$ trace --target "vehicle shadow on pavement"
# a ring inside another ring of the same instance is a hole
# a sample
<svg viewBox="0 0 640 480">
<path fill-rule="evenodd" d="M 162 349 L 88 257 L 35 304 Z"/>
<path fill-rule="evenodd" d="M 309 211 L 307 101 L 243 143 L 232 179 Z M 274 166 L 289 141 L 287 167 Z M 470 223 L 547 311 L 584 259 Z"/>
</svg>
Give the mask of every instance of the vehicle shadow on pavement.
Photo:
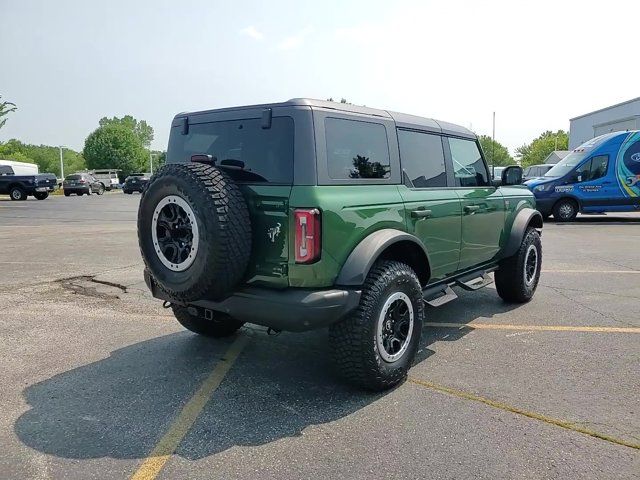
<svg viewBox="0 0 640 480">
<path fill-rule="evenodd" d="M 233 339 L 213 340 L 182 332 L 141 342 L 112 352 L 108 358 L 65 372 L 25 389 L 24 396 L 30 407 L 15 423 L 15 431 L 24 444 L 43 453 L 65 458 L 81 459 L 106 457 L 130 459 L 146 457 L 169 427 L 171 422 L 225 353 Z M 372 394 L 355 389 L 338 380 L 330 365 L 328 338 L 326 331 L 268 337 L 263 330 L 245 327 L 240 333 L 252 338 L 175 453 L 189 459 L 197 459 L 221 452 L 235 446 L 257 446 L 285 438 L 300 436 L 305 429 L 337 420 L 359 411 L 388 394 Z M 476 293 L 439 309 L 429 309 L 427 321 L 464 323 L 512 308 L 498 300 L 494 290 L 485 294 L 496 298 L 480 302 Z M 434 352 L 427 347 L 437 341 L 454 341 L 469 331 L 427 327 L 423 333 L 423 341 L 417 361 L 422 361 Z"/>
</svg>

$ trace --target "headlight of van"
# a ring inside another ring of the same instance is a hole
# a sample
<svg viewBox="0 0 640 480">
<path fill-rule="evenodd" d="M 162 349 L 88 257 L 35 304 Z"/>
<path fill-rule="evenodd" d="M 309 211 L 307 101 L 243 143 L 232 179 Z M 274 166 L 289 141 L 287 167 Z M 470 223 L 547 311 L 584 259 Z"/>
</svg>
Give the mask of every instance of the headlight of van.
<svg viewBox="0 0 640 480">
<path fill-rule="evenodd" d="M 543 192 L 548 191 L 551 189 L 552 185 L 550 184 L 542 184 L 537 186 L 535 186 L 533 191 L 536 192 Z"/>
</svg>

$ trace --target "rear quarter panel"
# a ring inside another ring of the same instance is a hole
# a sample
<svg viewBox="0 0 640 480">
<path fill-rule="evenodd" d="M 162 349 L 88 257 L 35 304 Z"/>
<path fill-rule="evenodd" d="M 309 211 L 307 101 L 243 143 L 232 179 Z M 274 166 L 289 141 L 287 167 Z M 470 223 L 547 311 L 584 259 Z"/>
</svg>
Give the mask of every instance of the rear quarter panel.
<svg viewBox="0 0 640 480">
<path fill-rule="evenodd" d="M 339 186 L 294 186 L 291 191 L 290 204 L 291 209 L 316 207 L 322 211 L 322 255 L 320 261 L 309 265 L 295 264 L 294 245 L 290 245 L 289 262 L 289 285 L 295 287 L 325 287 L 332 286 L 348 256 L 361 240 L 373 232 L 385 228 L 393 228 L 406 231 L 403 202 L 396 185 L 356 185 L 352 186 L 343 185 Z M 289 220 L 293 222 L 293 213 Z M 291 225 L 290 232 L 295 231 Z"/>
</svg>

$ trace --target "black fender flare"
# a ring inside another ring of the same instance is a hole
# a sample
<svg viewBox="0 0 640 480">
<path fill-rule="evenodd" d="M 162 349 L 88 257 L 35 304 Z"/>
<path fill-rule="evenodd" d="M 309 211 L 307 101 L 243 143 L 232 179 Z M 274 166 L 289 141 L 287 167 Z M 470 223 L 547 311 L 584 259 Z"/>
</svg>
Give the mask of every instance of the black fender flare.
<svg viewBox="0 0 640 480">
<path fill-rule="evenodd" d="M 362 286 L 371 268 L 382 252 L 392 245 L 401 242 L 411 242 L 416 244 L 424 253 L 428 263 L 429 257 L 426 249 L 422 242 L 415 236 L 399 230 L 390 228 L 376 231 L 364 238 L 352 251 L 345 262 L 335 282 L 336 285 L 351 286 Z"/>
<path fill-rule="evenodd" d="M 536 228 L 542 228 L 543 220 L 541 213 L 535 209 L 526 207 L 522 209 L 517 213 L 512 225 L 503 256 L 505 258 L 512 256 L 518 251 L 528 227 L 532 225 Z"/>
</svg>

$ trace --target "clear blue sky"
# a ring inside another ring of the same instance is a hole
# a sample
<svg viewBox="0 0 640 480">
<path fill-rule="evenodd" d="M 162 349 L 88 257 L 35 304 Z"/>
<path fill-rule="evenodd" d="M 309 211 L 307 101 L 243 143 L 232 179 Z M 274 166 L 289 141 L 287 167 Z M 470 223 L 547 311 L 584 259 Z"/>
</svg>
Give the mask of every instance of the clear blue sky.
<svg viewBox="0 0 640 480">
<path fill-rule="evenodd" d="M 20 108 L 0 131 L 0 140 L 16 138 L 29 143 L 63 144 L 78 150 L 101 117 L 128 114 L 147 121 L 155 128 L 154 148 L 165 149 L 170 121 L 175 112 L 283 100 L 294 97 L 347 98 L 350 102 L 442 119 L 472 127 L 478 133 L 491 134 L 491 111 L 497 111 L 497 138 L 512 150 L 547 129 L 568 128 L 568 118 L 640 95 L 640 67 L 637 61 L 639 2 L 611 0 L 607 2 L 509 1 L 491 2 L 331 1 L 142 1 L 0 0 L 0 95 Z"/>
</svg>

